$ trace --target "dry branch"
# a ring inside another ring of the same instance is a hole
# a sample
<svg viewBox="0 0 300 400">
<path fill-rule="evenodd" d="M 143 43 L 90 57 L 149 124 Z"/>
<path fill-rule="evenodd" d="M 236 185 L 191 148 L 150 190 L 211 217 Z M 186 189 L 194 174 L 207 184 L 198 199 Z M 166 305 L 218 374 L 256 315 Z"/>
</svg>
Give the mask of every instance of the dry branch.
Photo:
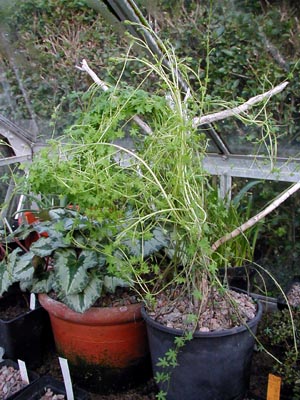
<svg viewBox="0 0 300 400">
<path fill-rule="evenodd" d="M 276 47 L 272 44 L 264 33 L 262 29 L 260 27 L 259 32 L 259 34 L 266 49 L 270 54 L 277 64 L 287 72 L 289 71 L 289 65 L 288 63 L 283 57 L 279 51 L 277 47 Z"/>
<path fill-rule="evenodd" d="M 227 118 L 232 116 L 236 116 L 246 111 L 254 105 L 277 94 L 283 90 L 287 86 L 289 82 L 284 82 L 270 90 L 262 94 L 253 97 L 241 105 L 230 109 L 200 117 L 195 117 L 193 120 L 193 126 L 196 127 L 201 125 L 208 124 Z"/>
<path fill-rule="evenodd" d="M 240 234 L 244 232 L 248 229 L 255 225 L 259 221 L 263 219 L 263 218 L 274 210 L 293 194 L 300 189 L 300 182 L 298 182 L 293 185 L 287 190 L 285 191 L 278 197 L 267 207 L 256 215 L 251 218 L 240 226 L 231 232 L 225 235 L 216 241 L 212 246 L 212 250 L 215 251 L 224 243 L 236 237 Z"/>
<path fill-rule="evenodd" d="M 107 91 L 108 89 L 108 87 L 96 74 L 88 65 L 86 60 L 84 58 L 81 63 L 81 66 L 76 66 L 76 68 L 80 70 L 88 73 L 95 83 L 103 89 L 103 91 Z"/>
<path fill-rule="evenodd" d="M 275 95 L 281 92 L 287 86 L 289 82 L 284 82 L 270 90 L 266 92 L 251 98 L 241 105 L 234 108 L 211 114 L 200 117 L 195 117 L 193 120 L 193 126 L 196 127 L 201 125 L 208 124 L 233 116 L 236 116 L 246 111 L 254 105 Z M 87 72 L 91 77 L 96 84 L 101 87 L 104 91 L 108 90 L 108 87 L 96 74 L 88 65 L 87 61 L 83 58 L 81 66 L 76 66 L 79 70 Z M 148 124 L 146 124 L 139 116 L 134 116 L 133 119 L 142 129 L 146 134 L 152 134 L 152 131 Z"/>
<path fill-rule="evenodd" d="M 81 65 L 82 66 L 75 66 L 78 70 L 87 72 L 96 84 L 101 87 L 103 91 L 107 91 L 108 87 L 97 75 L 88 65 L 87 61 L 83 58 Z M 136 115 L 136 116 L 133 117 L 133 119 L 142 130 L 147 134 L 152 134 L 152 131 L 148 124 L 145 123 L 141 118 Z"/>
</svg>

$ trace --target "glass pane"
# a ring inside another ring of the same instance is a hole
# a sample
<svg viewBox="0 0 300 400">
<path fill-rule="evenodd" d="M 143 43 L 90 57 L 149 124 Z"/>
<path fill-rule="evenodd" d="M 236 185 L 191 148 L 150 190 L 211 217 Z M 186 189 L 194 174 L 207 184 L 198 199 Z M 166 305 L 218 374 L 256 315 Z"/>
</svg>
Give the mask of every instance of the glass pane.
<svg viewBox="0 0 300 400">
<path fill-rule="evenodd" d="M 231 101 L 233 106 L 266 91 L 288 78 L 290 83 L 283 93 L 274 97 L 266 107 L 274 120 L 274 131 L 270 135 L 278 139 L 276 153 L 280 156 L 297 156 L 299 151 L 299 125 L 300 49 L 299 40 L 300 30 L 298 21 L 300 16 L 299 4 L 279 3 L 241 0 L 207 1 L 172 1 L 158 0 L 150 7 L 149 2 L 140 0 L 143 12 L 160 38 L 173 44 L 179 58 L 186 58 L 188 63 L 197 73 L 198 77 L 189 74 L 191 84 L 201 97 L 205 88 L 202 114 L 212 113 L 223 109 L 223 101 Z M 120 71 L 111 61 L 111 57 L 127 54 L 128 43 L 117 25 L 113 26 L 98 13 L 83 2 L 64 2 L 57 0 L 49 2 L 32 1 L 26 2 L 20 0 L 8 1 L 2 0 L 0 7 L 0 113 L 40 137 L 49 137 L 59 133 L 76 118 L 76 111 L 82 106 L 81 95 L 92 83 L 91 79 L 75 67 L 85 58 L 104 81 L 114 83 Z M 232 119 L 214 125 L 216 130 L 233 153 L 244 154 L 266 154 L 272 150 L 267 137 L 262 141 L 266 133 Z M 251 110 L 252 116 L 258 114 L 263 124 L 265 117 L 264 108 L 260 105 Z M 124 73 L 123 79 L 126 83 L 138 78 L 137 74 Z M 211 142 L 211 151 L 221 151 Z"/>
</svg>

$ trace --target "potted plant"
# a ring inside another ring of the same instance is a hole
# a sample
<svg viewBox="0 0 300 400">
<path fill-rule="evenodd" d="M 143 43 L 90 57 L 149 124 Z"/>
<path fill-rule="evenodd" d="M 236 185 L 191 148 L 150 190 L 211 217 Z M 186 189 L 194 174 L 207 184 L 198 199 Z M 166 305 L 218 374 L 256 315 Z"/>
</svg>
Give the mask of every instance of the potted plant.
<svg viewBox="0 0 300 400">
<path fill-rule="evenodd" d="M 21 291 L 16 281 L 0 298 L 0 346 L 3 350 L 3 358 L 17 361 L 18 359 L 25 360 L 29 368 L 35 368 L 39 366 L 43 363 L 45 354 L 53 346 L 53 341 L 48 313 L 42 308 L 34 296 L 31 300 L 30 293 Z M 14 242 L 8 241 L 7 234 L 4 229 L 0 231 L 1 242 L 0 247 L 2 256 L 1 263 L 6 266 L 8 260 L 13 261 L 16 248 L 27 250 L 23 241 Z M 0 283 L 5 285 L 5 279 Z"/>
<path fill-rule="evenodd" d="M 233 227 L 229 225 L 227 201 L 217 197 L 212 177 L 203 169 L 203 159 L 207 153 L 208 140 L 198 129 L 199 125 L 207 124 L 214 120 L 247 112 L 253 104 L 263 101 L 284 88 L 285 83 L 240 106 L 219 114 L 205 115 L 216 104 L 206 95 L 204 83 L 199 81 L 199 93 L 190 91 L 184 96 L 180 85 L 179 68 L 185 76 L 193 71 L 183 68 L 183 64 L 178 62 L 171 49 L 162 45 L 164 59 L 168 60 L 167 66 L 161 59 L 149 60 L 129 56 L 125 62 L 141 62 L 146 74 L 138 88 L 131 88 L 127 85 L 108 88 L 97 78 L 104 91 L 91 90 L 85 99 L 87 105 L 78 122 L 67 131 L 67 136 L 51 142 L 49 147 L 38 155 L 31 165 L 27 182 L 31 192 L 38 194 L 54 194 L 79 207 L 85 218 L 91 218 L 101 225 L 105 233 L 99 239 L 113 238 L 104 249 L 108 273 L 126 281 L 145 301 L 143 315 L 147 323 L 153 366 L 161 389 L 160 397 L 197 399 L 201 391 L 201 399 L 241 399 L 247 390 L 255 334 L 262 310 L 248 295 L 234 292 L 219 280 L 217 260 L 223 258 L 218 251 L 225 242 L 230 247 L 231 240 L 241 234 L 246 238 L 248 230 L 297 189 L 297 185 L 278 201 L 244 224 Z M 151 88 L 155 93 L 141 90 L 141 86 L 158 73 L 160 81 Z M 62 290 L 59 277 L 52 288 Z M 91 72 L 85 61 L 81 69 Z M 70 298 L 73 293 L 65 293 L 62 299 Z M 254 117 L 248 116 L 249 123 L 255 124 Z M 155 252 L 148 251 L 154 242 Z M 148 46 L 142 41 L 137 41 L 144 48 Z M 77 285 L 82 281 L 74 274 Z M 39 240 L 30 249 L 36 250 Z M 45 232 L 45 226 L 40 226 L 40 232 Z M 247 123 L 247 117 L 243 113 L 243 121 Z M 88 271 L 83 268 L 85 280 Z M 141 114 L 147 123 L 140 121 Z M 86 246 L 87 234 L 83 242 Z M 103 255 L 103 248 L 98 252 Z M 94 243 L 92 249 L 98 248 Z M 44 253 L 39 256 L 50 256 Z"/>
<path fill-rule="evenodd" d="M 218 265 L 219 277 L 223 284 L 250 292 L 253 291 L 255 282 L 257 282 L 259 257 L 256 251 L 256 244 L 261 228 L 262 222 L 258 221 L 252 228 L 247 231 L 245 235 L 239 235 L 229 242 L 224 242 L 212 256 L 214 260 Z M 252 188 L 262 182 L 255 180 L 248 183 L 240 188 L 238 192 L 233 196 L 230 202 L 224 203 L 224 209 L 227 221 L 225 221 L 228 231 L 234 230 L 236 227 L 241 225 L 244 221 L 249 219 L 253 213 L 253 201 L 251 191 Z"/>
<path fill-rule="evenodd" d="M 141 304 L 137 296 L 131 293 L 126 282 L 113 276 L 110 270 L 109 249 L 114 238 L 114 229 L 107 221 L 102 224 L 83 215 L 73 208 L 55 208 L 36 211 L 30 224 L 23 224 L 8 237 L 19 242 L 33 233 L 37 236 L 29 249 L 17 248 L 3 259 L 0 264 L 1 284 L 1 293 L 5 293 L 12 284 L 18 282 L 22 290 L 39 294 L 39 301 L 49 314 L 56 346 L 58 353 L 68 359 L 74 379 L 91 390 L 104 392 L 123 389 L 146 379 L 150 373 L 149 354 L 145 324 L 141 315 Z M 156 240 L 148 243 L 150 253 L 161 246 L 159 232 Z M 132 247 L 132 251 L 139 252 L 138 248 Z M 121 286 L 126 287 L 123 291 L 117 288 Z"/>
</svg>

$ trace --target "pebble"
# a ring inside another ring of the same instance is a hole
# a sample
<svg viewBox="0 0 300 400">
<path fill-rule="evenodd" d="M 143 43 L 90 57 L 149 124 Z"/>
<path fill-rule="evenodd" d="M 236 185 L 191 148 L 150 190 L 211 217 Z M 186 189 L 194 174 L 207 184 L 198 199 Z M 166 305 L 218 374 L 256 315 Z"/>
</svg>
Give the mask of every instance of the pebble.
<svg viewBox="0 0 300 400">
<path fill-rule="evenodd" d="M 227 292 L 228 296 L 222 296 L 217 290 L 213 290 L 210 294 L 205 308 L 202 312 L 198 321 L 198 330 L 202 332 L 217 331 L 230 328 L 244 324 L 254 318 L 257 310 L 256 305 L 250 297 L 243 293 L 239 293 L 231 290 Z M 193 308 L 189 299 L 180 296 L 179 292 L 166 291 L 165 293 L 161 293 L 157 299 L 155 311 L 154 309 L 148 314 L 158 322 L 170 328 L 179 329 L 193 329 L 193 323 L 187 323 L 186 316 L 190 314 L 198 315 L 198 310 Z M 238 308 L 240 317 L 237 317 L 236 311 L 236 307 Z"/>
<path fill-rule="evenodd" d="M 15 369 L 11 366 L 2 366 L 0 370 L 0 400 L 5 400 L 5 399 L 21 389 L 25 386 L 28 384 L 22 380 L 21 377 L 19 370 Z"/>
<path fill-rule="evenodd" d="M 56 394 L 49 388 L 47 388 L 45 394 L 38 400 L 61 400 L 65 399 L 65 396 L 62 394 Z"/>
<path fill-rule="evenodd" d="M 200 328 L 199 331 L 202 332 L 209 332 L 210 331 L 208 327 L 204 327 L 204 326 Z"/>
</svg>

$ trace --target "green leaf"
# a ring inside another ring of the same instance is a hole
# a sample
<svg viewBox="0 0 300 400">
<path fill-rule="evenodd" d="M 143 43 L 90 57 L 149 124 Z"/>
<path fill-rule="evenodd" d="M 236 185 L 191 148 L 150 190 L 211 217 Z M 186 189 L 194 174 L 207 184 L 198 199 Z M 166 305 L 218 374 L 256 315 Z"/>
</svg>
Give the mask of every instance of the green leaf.
<svg viewBox="0 0 300 400">
<path fill-rule="evenodd" d="M 32 264 L 32 259 L 33 255 L 30 251 L 17 258 L 14 263 L 13 270 L 12 272 L 14 277 L 15 281 L 24 281 L 31 280 L 33 276 L 35 270 Z"/>
<path fill-rule="evenodd" d="M 101 295 L 103 282 L 101 278 L 95 274 L 90 275 L 90 280 L 88 284 L 85 288 L 81 293 L 69 295 L 61 297 L 61 301 L 67 305 L 73 310 L 77 312 L 82 313 L 90 308 Z"/>
<path fill-rule="evenodd" d="M 169 374 L 165 372 L 161 372 L 157 371 L 155 375 L 155 379 L 156 383 L 163 382 L 167 382 L 165 381 L 169 380 Z"/>
<path fill-rule="evenodd" d="M 56 235 L 56 237 L 42 237 L 31 245 L 30 250 L 36 255 L 41 257 L 45 257 L 50 256 L 53 252 L 53 251 L 62 247 L 68 247 L 68 245 L 65 241 L 63 237 Z"/>
<path fill-rule="evenodd" d="M 173 367 L 173 368 L 178 365 L 177 360 L 177 352 L 175 350 L 171 349 L 169 349 L 166 353 L 165 357 L 166 357 L 169 364 L 169 365 Z"/>
<path fill-rule="evenodd" d="M 61 292 L 64 292 L 66 296 L 79 293 L 83 291 L 89 282 L 89 275 L 87 270 L 98 265 L 98 258 L 96 252 L 88 250 L 82 251 L 78 258 L 76 251 L 73 249 L 61 249 L 56 252 L 54 257 L 55 273 L 56 278 Z"/>
<path fill-rule="evenodd" d="M 158 400 L 166 400 L 167 392 L 160 390 L 156 397 L 157 399 Z"/>
<path fill-rule="evenodd" d="M 14 282 L 18 282 L 27 281 L 31 279 L 34 272 L 34 268 L 31 262 L 33 254 L 30 252 L 24 254 L 19 247 L 8 254 L 7 258 L 0 262 L 0 294 L 4 293 Z"/>
<path fill-rule="evenodd" d="M 216 29 L 216 34 L 217 36 L 221 36 L 224 32 L 225 31 L 225 27 L 223 26 L 221 26 Z"/>
<path fill-rule="evenodd" d="M 185 343 L 185 339 L 184 338 L 180 336 L 177 336 L 174 338 L 174 342 L 176 346 L 180 348 L 181 347 L 183 347 Z"/>
<path fill-rule="evenodd" d="M 45 272 L 39 275 L 39 277 L 33 278 L 31 282 L 23 282 L 20 286 L 22 290 L 29 290 L 33 292 L 34 293 L 49 293 L 54 287 L 55 280 L 54 271 L 45 271 Z"/>
<path fill-rule="evenodd" d="M 128 287 L 130 286 L 129 283 L 124 280 L 123 279 L 112 276 L 105 275 L 104 278 L 104 284 L 105 290 L 111 293 L 115 293 L 116 288 L 119 287 Z"/>
<path fill-rule="evenodd" d="M 8 290 L 8 289 L 14 282 L 13 275 L 12 277 L 11 270 L 10 272 L 7 264 L 5 259 L 0 262 L 0 295 L 1 295 Z"/>
<path fill-rule="evenodd" d="M 233 52 L 232 50 L 224 49 L 222 49 L 222 52 L 226 54 L 228 56 L 232 57 L 234 53 Z"/>
<path fill-rule="evenodd" d="M 142 255 L 144 258 L 149 256 L 157 252 L 163 248 L 169 247 L 169 238 L 160 227 L 154 229 L 151 233 L 151 238 L 142 240 L 132 239 L 127 239 L 122 242 L 129 250 L 130 254 L 135 255 L 133 256 L 138 256 Z"/>
<path fill-rule="evenodd" d="M 16 238 L 23 240 L 27 238 L 30 234 L 30 233 L 35 232 L 36 228 L 31 226 L 25 225 L 20 225 L 14 232 L 7 236 L 9 240 L 10 238 L 13 240 Z M 5 233 L 4 234 L 5 236 Z"/>
<path fill-rule="evenodd" d="M 242 199 L 245 195 L 252 187 L 257 185 L 263 182 L 262 180 L 254 180 L 256 181 L 251 181 L 246 184 L 238 193 L 232 200 L 232 202 L 236 207 L 240 203 Z"/>
<path fill-rule="evenodd" d="M 164 368 L 169 366 L 169 364 L 166 358 L 165 357 L 163 358 L 159 357 L 158 360 L 157 364 L 156 365 L 160 367 L 163 367 Z"/>
</svg>

